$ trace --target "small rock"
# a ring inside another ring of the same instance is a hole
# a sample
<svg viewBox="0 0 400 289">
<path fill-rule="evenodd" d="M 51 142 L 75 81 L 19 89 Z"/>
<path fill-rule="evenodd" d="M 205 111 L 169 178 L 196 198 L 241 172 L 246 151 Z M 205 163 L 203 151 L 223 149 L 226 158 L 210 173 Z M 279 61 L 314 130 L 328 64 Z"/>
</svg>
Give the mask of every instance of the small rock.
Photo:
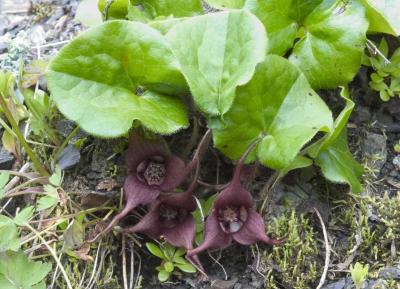
<svg viewBox="0 0 400 289">
<path fill-rule="evenodd" d="M 74 166 L 78 163 L 79 163 L 81 156 L 79 151 L 74 145 L 70 144 L 68 144 L 61 153 L 59 157 L 57 162 L 59 166 L 62 170 L 70 168 Z"/>
<path fill-rule="evenodd" d="M 373 280 L 365 281 L 363 285 L 362 289 L 386 289 L 387 287 L 384 280 L 379 279 L 377 280 Z"/>
<path fill-rule="evenodd" d="M 210 288 L 211 289 L 231 289 L 233 288 L 237 281 L 236 277 L 235 279 L 226 281 L 224 280 L 218 280 L 213 283 Z"/>
<path fill-rule="evenodd" d="M 399 173 L 398 170 L 393 170 L 389 172 L 389 176 L 392 177 L 397 177 Z"/>
<path fill-rule="evenodd" d="M 332 283 L 329 284 L 321 288 L 324 289 L 345 289 L 346 287 L 346 283 L 347 283 L 345 278 L 343 278 L 336 282 Z"/>
<path fill-rule="evenodd" d="M 379 278 L 384 279 L 389 279 L 400 280 L 400 267 L 385 267 L 387 268 L 383 268 L 379 273 Z"/>
<path fill-rule="evenodd" d="M 371 112 L 369 108 L 370 107 L 360 106 L 353 112 L 352 118 L 355 122 L 360 123 L 371 121 Z"/>
<path fill-rule="evenodd" d="M 363 147 L 364 153 L 369 159 L 369 166 L 375 171 L 379 172 L 383 166 L 386 162 L 387 158 L 387 148 L 386 139 L 383 135 L 372 133 L 368 133 L 364 141 Z"/>
<path fill-rule="evenodd" d="M 12 154 L 3 148 L 1 148 L 0 153 L 0 169 L 3 170 L 7 170 L 11 169 L 14 163 L 15 159 L 13 155 L 14 154 Z"/>
<path fill-rule="evenodd" d="M 400 170 L 400 155 L 399 155 L 395 157 L 394 158 L 392 162 L 396 169 L 399 170 Z"/>
</svg>

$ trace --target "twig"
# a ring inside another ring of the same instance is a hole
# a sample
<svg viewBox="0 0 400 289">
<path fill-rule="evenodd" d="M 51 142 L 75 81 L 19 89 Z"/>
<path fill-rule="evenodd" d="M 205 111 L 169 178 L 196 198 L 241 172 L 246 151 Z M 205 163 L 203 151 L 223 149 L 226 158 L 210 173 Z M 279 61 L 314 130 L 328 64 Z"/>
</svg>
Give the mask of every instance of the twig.
<svg viewBox="0 0 400 289">
<path fill-rule="evenodd" d="M 198 121 L 196 116 L 194 116 L 193 121 L 193 128 L 191 136 L 188 143 L 185 148 L 183 154 L 183 156 L 187 157 L 195 146 L 196 143 L 198 138 L 199 132 L 199 128 Z"/>
<path fill-rule="evenodd" d="M 92 282 L 92 280 L 94 280 L 95 275 L 98 263 L 99 256 L 100 250 L 102 244 L 102 240 L 100 240 L 97 250 L 96 255 L 94 262 L 92 273 L 87 286 L 84 288 L 86 289 L 90 288 L 90 286 Z"/>
<path fill-rule="evenodd" d="M 134 265 L 135 259 L 135 254 L 134 247 L 132 242 L 129 242 L 130 252 L 130 272 L 129 285 L 129 289 L 133 289 L 134 283 L 134 279 L 135 269 Z"/>
<path fill-rule="evenodd" d="M 5 192 L 10 190 L 17 185 L 17 184 L 20 180 L 20 176 L 14 176 L 11 180 L 4 188 L 4 190 Z M 18 173 L 23 173 L 29 168 L 30 164 L 29 163 L 25 163 L 21 168 Z M 7 209 L 6 208 L 12 200 L 12 198 L 10 198 L 4 205 L 1 209 L 0 207 L 0 214 L 3 210 Z"/>
<path fill-rule="evenodd" d="M 376 46 L 371 40 L 367 39 L 366 41 L 367 47 L 374 54 L 378 54 L 379 56 L 383 58 L 386 65 L 392 63 L 386 57 Z"/>
<path fill-rule="evenodd" d="M 268 201 L 270 192 L 277 182 L 280 174 L 279 171 L 276 171 L 267 181 L 263 187 L 260 191 L 259 195 L 263 200 L 263 202 L 259 211 L 260 213 L 261 215 L 265 209 L 267 201 Z"/>
<path fill-rule="evenodd" d="M 325 253 L 325 260 L 324 269 L 319 283 L 316 289 L 318 289 L 322 288 L 322 287 L 325 282 L 328 271 L 328 269 L 330 261 L 330 253 L 331 251 L 329 243 L 328 236 L 324 222 L 319 212 L 315 207 L 314 210 L 316 213 L 318 217 L 322 227 L 324 238 L 326 255 Z"/>
<path fill-rule="evenodd" d="M 141 274 L 140 276 L 141 270 L 142 262 L 140 254 L 135 251 L 135 253 L 139 260 L 138 270 L 137 274 L 137 278 L 136 278 L 134 286 L 135 286 L 135 289 L 137 288 L 141 288 L 141 284 L 142 280 Z"/>
<path fill-rule="evenodd" d="M 224 267 L 218 260 L 214 258 L 210 252 L 208 252 L 209 257 L 221 268 L 225 276 L 225 280 L 228 280 L 228 276 L 226 271 Z"/>
<path fill-rule="evenodd" d="M 54 248 L 50 247 L 46 240 L 29 224 L 27 223 L 24 225 L 28 228 L 41 240 L 48 250 L 53 257 L 61 271 L 67 284 L 68 289 L 73 289 L 72 285 L 66 272 L 57 254 L 53 249 Z"/>
<path fill-rule="evenodd" d="M 122 235 L 122 265 L 123 277 L 124 289 L 128 289 L 127 273 L 126 266 L 126 240 L 124 235 Z"/>
<path fill-rule="evenodd" d="M 62 41 L 51 43 L 46 44 L 38 46 L 31 47 L 30 49 L 31 49 L 34 50 L 32 49 L 43 48 L 52 47 L 60 45 L 66 44 L 70 42 L 70 40 L 66 40 Z"/>
</svg>

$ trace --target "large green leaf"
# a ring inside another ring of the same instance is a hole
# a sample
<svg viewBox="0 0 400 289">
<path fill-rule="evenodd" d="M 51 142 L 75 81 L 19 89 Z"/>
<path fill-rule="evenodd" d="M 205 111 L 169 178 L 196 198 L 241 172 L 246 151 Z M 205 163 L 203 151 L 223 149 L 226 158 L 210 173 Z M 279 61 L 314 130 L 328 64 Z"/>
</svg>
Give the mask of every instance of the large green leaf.
<svg viewBox="0 0 400 289">
<path fill-rule="evenodd" d="M 203 10 L 202 5 L 200 0 L 161 0 L 163 1 L 157 0 L 147 0 L 143 1 L 136 1 L 142 4 L 145 10 L 154 18 L 160 16 L 168 16 L 172 15 L 175 17 L 182 17 L 193 16 L 203 14 Z"/>
<path fill-rule="evenodd" d="M 267 32 L 269 41 L 268 51 L 274 54 L 283 55 L 292 47 L 296 38 L 300 38 L 296 44 L 290 59 L 294 63 L 305 73 L 313 88 L 331 88 L 348 83 L 354 76 L 360 67 L 362 52 L 365 45 L 366 33 L 368 23 L 365 16 L 364 7 L 356 1 L 324 0 L 247 0 L 245 7 L 257 16 L 263 23 Z"/>
<path fill-rule="evenodd" d="M 356 1 L 349 2 L 334 0 L 326 0 L 310 13 L 304 21 L 304 35 L 295 46 L 292 54 L 289 58 L 291 62 L 295 64 L 304 72 L 313 88 L 333 88 L 340 85 L 344 85 L 351 81 L 357 72 L 361 64 L 362 53 L 365 46 L 366 37 L 366 33 L 368 25 L 365 15 L 364 7 Z"/>
<path fill-rule="evenodd" d="M 128 11 L 127 11 L 129 3 L 129 0 L 113 0 L 108 10 L 108 16 L 112 18 L 122 19 L 126 16 Z M 98 3 L 98 10 L 99 10 L 101 14 L 103 14 L 108 2 L 107 0 L 99 0 Z"/>
<path fill-rule="evenodd" d="M 0 254 L 0 288 L 5 289 L 22 289 L 44 288 L 42 281 L 50 271 L 52 267 L 50 263 L 34 262 L 29 261 L 27 257 L 21 252 L 14 252 L 8 251 L 8 252 Z"/>
<path fill-rule="evenodd" d="M 234 99 L 237 86 L 247 83 L 251 78 L 258 63 L 262 62 L 265 57 L 267 40 L 263 25 L 256 17 L 247 11 L 233 10 L 200 16 L 191 18 L 175 25 L 166 36 L 170 42 L 174 53 L 179 61 L 196 103 L 202 111 L 212 115 L 224 114 L 228 111 Z"/>
<path fill-rule="evenodd" d="M 206 3 L 212 7 L 219 9 L 235 9 L 242 8 L 244 5 L 245 0 L 205 0 Z"/>
<path fill-rule="evenodd" d="M 0 253 L 10 250 L 17 251 L 20 247 L 20 242 L 16 225 L 15 225 L 13 220 L 3 215 L 0 215 Z M 1 285 L 0 288 L 2 288 Z"/>
<path fill-rule="evenodd" d="M 347 143 L 347 130 L 343 129 L 340 134 L 331 145 L 319 153 L 315 160 L 315 162 L 321 169 L 326 178 L 333 182 L 342 183 L 346 183 L 350 185 L 351 189 L 354 193 L 358 193 L 362 191 L 362 187 L 359 180 L 363 173 L 363 168 L 353 157 L 349 150 Z"/>
<path fill-rule="evenodd" d="M 377 32 L 391 34 L 395 36 L 400 35 L 400 0 L 363 0 L 365 6 L 367 11 L 367 15 L 370 23 L 369 26 L 369 32 Z"/>
<path fill-rule="evenodd" d="M 186 82 L 180 72 L 179 64 L 172 54 L 168 44 L 160 33 L 147 25 L 141 23 L 119 20 L 106 22 L 83 33 L 61 50 L 51 63 L 47 75 L 48 85 L 58 107 L 65 116 L 75 121 L 85 130 L 92 134 L 107 137 L 115 137 L 126 133 L 132 125 L 133 120 L 138 120 L 146 127 L 158 133 L 170 134 L 188 125 L 185 108 L 178 99 L 160 94 L 161 93 L 181 93 L 187 90 Z M 141 96 L 136 95 L 136 89 L 141 86 L 160 93 L 149 92 Z"/>
<path fill-rule="evenodd" d="M 258 66 L 254 75 L 250 82 L 244 86 L 238 88 L 235 101 L 231 109 L 222 119 L 216 118 L 210 121 L 210 125 L 213 130 L 214 143 L 224 154 L 233 159 L 238 159 L 249 145 L 257 139 L 261 138 L 261 141 L 253 151 L 253 158 L 256 153 L 258 159 L 266 166 L 276 169 L 284 169 L 292 163 L 303 146 L 311 140 L 318 131 L 331 131 L 333 123 L 331 112 L 327 106 L 312 89 L 299 69 L 281 56 L 269 55 L 263 63 Z"/>
<path fill-rule="evenodd" d="M 268 52 L 274 54 L 283 55 L 288 49 L 292 47 L 296 36 L 298 25 L 295 20 L 290 17 L 290 14 L 292 2 L 291 0 L 246 0 L 245 8 L 249 10 L 259 18 L 262 23 L 263 23 L 268 34 Z"/>
</svg>

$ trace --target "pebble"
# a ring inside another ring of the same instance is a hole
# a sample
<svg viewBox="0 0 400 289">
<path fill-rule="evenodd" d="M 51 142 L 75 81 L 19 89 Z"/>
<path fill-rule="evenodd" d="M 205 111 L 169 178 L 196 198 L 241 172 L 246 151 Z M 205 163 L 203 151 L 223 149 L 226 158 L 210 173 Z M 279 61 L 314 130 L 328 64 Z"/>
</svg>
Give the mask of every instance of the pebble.
<svg viewBox="0 0 400 289">
<path fill-rule="evenodd" d="M 387 268 L 383 268 L 379 273 L 379 278 L 385 279 L 389 279 L 400 280 L 400 267 L 385 267 Z"/>
<path fill-rule="evenodd" d="M 387 147 L 386 140 L 385 136 L 379 134 L 373 133 L 367 133 L 365 140 L 364 138 L 363 148 L 364 154 L 370 159 L 369 164 L 371 168 L 375 171 L 379 172 L 381 170 L 387 159 Z"/>
<path fill-rule="evenodd" d="M 3 148 L 1 148 L 0 153 L 0 169 L 3 170 L 7 170 L 11 169 L 14 163 L 15 159 L 14 155 L 9 152 Z"/>
<path fill-rule="evenodd" d="M 394 157 L 392 162 L 396 169 L 399 170 L 400 170 L 400 155 L 399 155 L 395 157 Z"/>
</svg>

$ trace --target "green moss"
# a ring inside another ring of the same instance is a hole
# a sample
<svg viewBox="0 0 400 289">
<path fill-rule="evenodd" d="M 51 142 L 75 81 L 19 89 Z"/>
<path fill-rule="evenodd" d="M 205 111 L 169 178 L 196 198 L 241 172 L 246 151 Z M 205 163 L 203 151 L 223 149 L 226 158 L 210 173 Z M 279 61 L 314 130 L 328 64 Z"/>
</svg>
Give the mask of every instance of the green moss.
<svg viewBox="0 0 400 289">
<path fill-rule="evenodd" d="M 347 256 L 355 245 L 356 246 L 359 235 L 361 240 L 356 252 L 357 259 L 371 263 L 372 261 L 377 265 L 388 265 L 400 257 L 400 251 L 395 252 L 396 256 L 392 256 L 391 247 L 400 243 L 400 192 L 391 199 L 387 193 L 382 197 L 359 197 L 354 200 L 350 206 L 343 208 L 339 218 L 338 225 L 350 227 L 351 232 L 348 241 L 349 243 Z"/>
<path fill-rule="evenodd" d="M 322 268 L 317 262 L 318 258 L 318 253 L 317 242 L 314 229 L 312 227 L 309 219 L 302 215 L 299 216 L 293 211 L 274 220 L 270 225 L 270 233 L 280 236 L 287 236 L 287 241 L 281 246 L 277 246 L 273 247 L 272 252 L 266 252 L 263 259 L 268 268 L 266 274 L 266 288 L 279 288 L 283 285 L 284 288 L 302 289 L 314 287 L 316 281 L 320 275 Z"/>
<path fill-rule="evenodd" d="M 32 3 L 30 10 L 30 13 L 34 15 L 33 21 L 36 22 L 36 23 L 41 21 L 41 20 L 49 18 L 54 12 L 55 9 L 53 5 L 46 3 Z"/>
</svg>

